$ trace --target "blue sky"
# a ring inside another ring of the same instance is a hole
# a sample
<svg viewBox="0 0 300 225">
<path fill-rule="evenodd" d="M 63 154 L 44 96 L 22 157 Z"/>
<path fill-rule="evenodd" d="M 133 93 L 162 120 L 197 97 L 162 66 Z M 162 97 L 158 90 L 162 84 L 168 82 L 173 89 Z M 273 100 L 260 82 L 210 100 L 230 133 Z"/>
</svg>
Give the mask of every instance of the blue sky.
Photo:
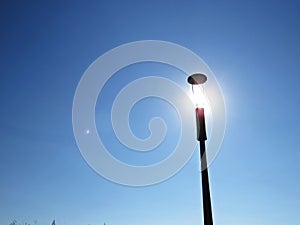
<svg viewBox="0 0 300 225">
<path fill-rule="evenodd" d="M 156 1 L 111 1 L 18 2 L 2 2 L 0 17 L 1 31 L 0 134 L 0 223 L 6 225 L 14 219 L 31 223 L 36 219 L 39 224 L 49 224 L 54 217 L 58 224 L 78 225 L 82 224 L 135 225 L 202 224 L 200 177 L 198 169 L 198 151 L 183 170 L 169 180 L 156 185 L 138 188 L 127 187 L 109 182 L 94 172 L 83 159 L 76 145 L 72 129 L 72 102 L 76 87 L 84 71 L 96 58 L 112 48 L 128 42 L 149 39 L 170 41 L 187 47 L 199 55 L 210 67 L 218 79 L 225 96 L 227 111 L 227 128 L 222 149 L 210 169 L 211 189 L 215 224 L 238 225 L 262 224 L 266 225 L 299 224 L 300 218 L 299 145 L 300 123 L 299 89 L 300 33 L 300 4 L 296 1 L 180 1 L 174 0 Z M 161 106 L 163 112 L 151 112 L 173 115 L 170 107 L 154 100 L 143 104 L 154 104 L 156 109 Z M 131 157 L 120 154 L 117 150 L 113 153 L 127 161 Z M 136 127 L 139 136 L 146 135 L 141 127 Z M 157 154 L 153 159 L 160 159 L 165 156 Z M 132 78 L 124 78 L 124 83 Z M 137 107 L 133 112 L 141 110 Z"/>
</svg>

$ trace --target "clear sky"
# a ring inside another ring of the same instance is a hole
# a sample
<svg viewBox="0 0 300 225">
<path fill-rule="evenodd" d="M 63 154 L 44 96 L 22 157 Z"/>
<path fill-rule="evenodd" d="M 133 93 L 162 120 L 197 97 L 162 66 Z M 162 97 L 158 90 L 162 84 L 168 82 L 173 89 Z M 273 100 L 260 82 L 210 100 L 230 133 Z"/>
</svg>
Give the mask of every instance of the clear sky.
<svg viewBox="0 0 300 225">
<path fill-rule="evenodd" d="M 0 224 L 7 225 L 14 219 L 33 224 L 36 219 L 38 224 L 49 224 L 55 218 L 58 225 L 106 224 L 111 225 L 156 225 L 202 224 L 201 193 L 197 151 L 184 169 L 169 180 L 152 186 L 136 188 L 119 185 L 106 180 L 93 171 L 83 159 L 76 145 L 72 129 L 72 102 L 76 87 L 84 71 L 96 58 L 112 48 L 128 42 L 149 39 L 170 41 L 184 46 L 195 52 L 210 66 L 221 86 L 225 96 L 227 111 L 227 129 L 221 151 L 210 168 L 211 190 L 215 224 L 230 225 L 280 225 L 284 224 L 295 225 L 300 223 L 300 146 L 299 142 L 300 132 L 300 74 L 299 70 L 300 54 L 300 3 L 296 1 L 240 1 L 195 1 L 159 0 L 143 1 L 112 1 L 33 1 L 29 3 L 13 1 L 2 1 L 0 11 L 1 36 L 0 125 Z M 149 116 L 157 113 L 173 115 L 169 106 L 155 100 L 149 102 L 145 100 L 144 104 L 155 104 Z M 132 162 L 130 155 L 119 154 L 117 146 L 112 153 L 122 160 L 139 164 L 139 160 Z M 111 133 L 107 133 L 107 144 L 118 144 Z M 164 158 L 167 152 L 153 156 L 147 163 Z M 108 98 L 103 107 L 97 104 L 99 115 L 110 103 Z M 141 127 L 136 127 L 137 136 L 147 135 Z M 138 106 L 133 109 L 132 119 L 142 109 Z M 124 77 L 123 84 L 133 78 Z"/>
</svg>

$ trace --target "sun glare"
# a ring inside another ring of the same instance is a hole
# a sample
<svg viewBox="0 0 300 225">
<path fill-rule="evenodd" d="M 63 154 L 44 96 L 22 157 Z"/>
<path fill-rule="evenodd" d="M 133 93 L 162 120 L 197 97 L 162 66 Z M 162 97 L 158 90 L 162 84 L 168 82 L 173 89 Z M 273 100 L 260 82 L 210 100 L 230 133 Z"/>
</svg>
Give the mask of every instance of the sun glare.
<svg viewBox="0 0 300 225">
<path fill-rule="evenodd" d="M 204 108 L 206 112 L 209 111 L 210 111 L 210 105 L 207 96 L 205 94 L 204 87 L 199 85 L 191 85 L 190 88 L 190 97 L 192 100 L 195 106 L 195 108 Z"/>
</svg>

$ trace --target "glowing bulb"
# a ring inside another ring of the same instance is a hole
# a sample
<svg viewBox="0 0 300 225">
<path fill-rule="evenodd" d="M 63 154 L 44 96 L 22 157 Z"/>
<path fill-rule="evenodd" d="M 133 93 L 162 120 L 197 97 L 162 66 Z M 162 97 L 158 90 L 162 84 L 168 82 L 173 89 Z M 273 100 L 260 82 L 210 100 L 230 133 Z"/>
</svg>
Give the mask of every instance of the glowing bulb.
<svg viewBox="0 0 300 225">
<path fill-rule="evenodd" d="M 196 108 L 204 108 L 206 104 L 207 100 L 206 101 L 206 97 L 204 93 L 204 89 L 203 86 L 197 85 L 191 85 L 191 91 L 192 95 L 191 96 L 192 100 L 194 103 Z"/>
</svg>

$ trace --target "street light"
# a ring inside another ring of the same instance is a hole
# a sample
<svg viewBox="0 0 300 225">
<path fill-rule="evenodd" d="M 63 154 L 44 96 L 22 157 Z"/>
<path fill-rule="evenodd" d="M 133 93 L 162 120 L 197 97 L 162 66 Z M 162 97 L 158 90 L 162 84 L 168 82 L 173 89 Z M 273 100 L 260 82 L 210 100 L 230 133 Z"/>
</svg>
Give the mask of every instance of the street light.
<svg viewBox="0 0 300 225">
<path fill-rule="evenodd" d="M 205 123 L 204 105 L 203 100 L 204 102 L 204 97 L 203 84 L 207 81 L 207 77 L 203 74 L 197 73 L 188 77 L 187 82 L 193 86 L 191 86 L 193 94 L 193 99 L 195 102 L 196 110 L 195 108 L 196 113 L 197 133 L 197 140 L 199 141 L 200 149 L 201 168 L 202 186 L 203 208 L 204 225 L 213 225 L 212 211 L 210 194 L 209 181 L 207 163 L 206 153 L 205 146 L 205 142 L 207 139 Z"/>
</svg>

